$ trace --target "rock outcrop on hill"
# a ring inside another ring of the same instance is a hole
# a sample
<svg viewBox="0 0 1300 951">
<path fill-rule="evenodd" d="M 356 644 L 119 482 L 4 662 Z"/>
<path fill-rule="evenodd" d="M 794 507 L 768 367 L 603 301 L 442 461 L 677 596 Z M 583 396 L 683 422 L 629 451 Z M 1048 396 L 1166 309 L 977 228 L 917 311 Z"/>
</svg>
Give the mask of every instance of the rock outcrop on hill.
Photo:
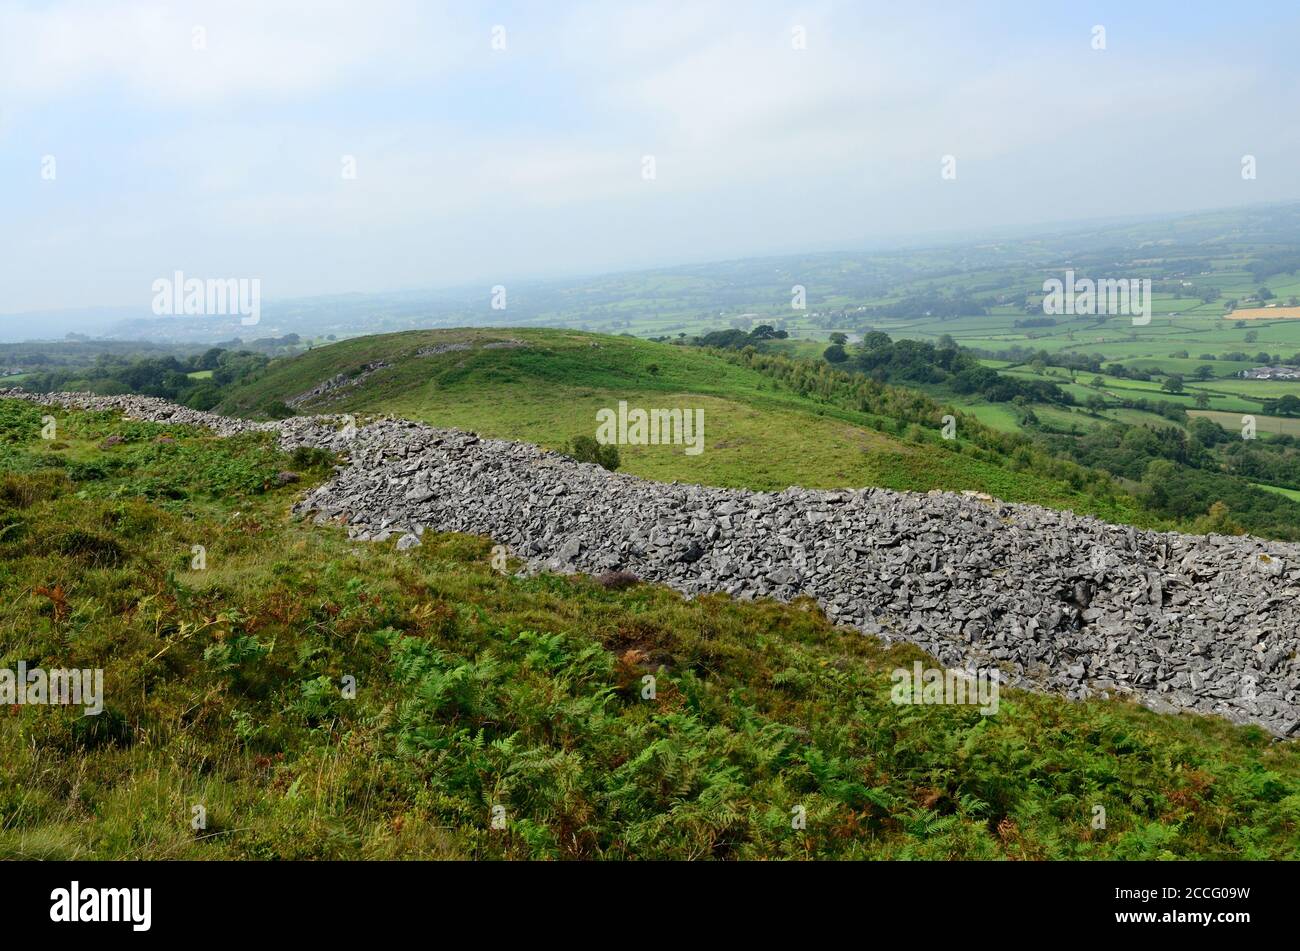
<svg viewBox="0 0 1300 951">
<path fill-rule="evenodd" d="M 384 361 L 376 361 L 362 366 L 354 374 L 340 373 L 318 384 L 306 391 L 284 401 L 289 407 L 298 408 L 312 402 L 326 402 L 343 394 L 346 390 L 358 386 L 372 375 L 380 370 L 388 368 L 391 364 Z"/>
<path fill-rule="evenodd" d="M 601 572 L 619 569 L 692 595 L 718 590 L 740 598 L 813 596 L 831 618 L 889 640 L 907 640 L 924 648 L 946 665 L 970 669 L 997 666 L 1012 683 L 1081 698 L 1101 693 L 1130 695 L 1157 709 L 1193 710 L 1258 724 L 1279 736 L 1300 735 L 1300 545 L 1237 537 L 1156 533 L 1030 505 L 1008 504 L 972 494 L 906 493 L 877 489 L 764 493 L 655 482 L 614 473 L 530 446 L 393 418 L 341 429 L 341 417 L 299 417 L 273 423 L 249 423 L 143 397 L 0 392 L 50 404 L 122 411 L 135 418 L 208 427 L 224 435 L 253 430 L 278 432 L 282 447 L 315 446 L 346 453 L 349 463 L 295 506 L 298 513 L 346 523 L 354 537 L 416 547 L 424 530 L 480 533 L 505 545 L 530 570 Z"/>
</svg>

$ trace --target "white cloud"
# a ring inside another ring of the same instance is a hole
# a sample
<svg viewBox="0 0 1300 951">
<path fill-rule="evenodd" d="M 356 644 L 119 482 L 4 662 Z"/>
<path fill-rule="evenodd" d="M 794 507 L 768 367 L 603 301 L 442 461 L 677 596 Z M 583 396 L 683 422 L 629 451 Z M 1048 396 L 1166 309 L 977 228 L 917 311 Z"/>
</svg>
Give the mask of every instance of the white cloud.
<svg viewBox="0 0 1300 951">
<path fill-rule="evenodd" d="M 1277 121 L 1295 84 L 1206 45 L 1142 49 L 1114 23 L 1111 52 L 1093 55 L 1085 42 L 999 37 L 962 15 L 922 16 L 896 6 L 867 15 L 855 4 L 608 3 L 495 10 L 403 0 L 238 0 L 176 4 L 137 0 L 108 5 L 79 0 L 39 7 L 0 0 L 0 103 L 29 112 L 25 123 L 4 115 L 6 150 L 19 135 L 24 189 L 0 246 L 0 265 L 12 268 L 30 299 L 7 308 L 57 302 L 79 282 L 87 301 L 110 301 L 111 273 L 161 273 L 166 268 L 260 274 L 291 293 L 459 281 L 477 275 L 570 271 L 838 244 L 909 230 L 1020 223 L 1236 201 L 1236 151 L 1261 154 L 1260 199 L 1286 195 L 1285 151 L 1298 134 Z M 60 182 L 37 192 L 36 160 L 48 148 L 60 152 Z M 509 53 L 490 53 L 487 28 L 499 16 L 508 28 Z M 960 182 L 944 187 L 937 172 L 944 153 L 959 156 Z M 102 124 L 80 122 L 78 112 L 92 102 L 114 110 Z M 655 155 L 659 179 L 648 183 L 640 175 L 642 154 Z M 356 155 L 358 179 L 341 181 L 340 156 Z M 790 48 L 794 25 L 807 28 L 808 49 Z M 207 51 L 191 49 L 194 25 L 207 29 Z"/>
<path fill-rule="evenodd" d="M 340 0 L 218 0 L 176 4 L 139 0 L 109 4 L 81 0 L 36 8 L 12 2 L 0 3 L 0 85 L 10 100 L 42 102 L 104 83 L 121 84 L 131 95 L 147 101 L 174 104 L 211 103 L 239 97 L 296 97 L 343 85 L 365 74 L 394 78 L 435 77 L 463 63 L 473 46 L 469 32 L 458 28 L 441 6 L 416 0 L 369 0 L 364 5 Z M 426 37 L 426 46 L 409 43 L 412 34 Z M 196 31 L 202 31 L 202 49 L 195 49 Z"/>
</svg>

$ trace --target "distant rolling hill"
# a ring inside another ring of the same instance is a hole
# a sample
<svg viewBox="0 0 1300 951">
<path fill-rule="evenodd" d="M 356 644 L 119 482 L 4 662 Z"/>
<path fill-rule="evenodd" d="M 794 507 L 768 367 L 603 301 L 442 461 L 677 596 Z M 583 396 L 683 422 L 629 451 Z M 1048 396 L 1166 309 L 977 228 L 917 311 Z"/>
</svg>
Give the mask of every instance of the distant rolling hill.
<svg viewBox="0 0 1300 951">
<path fill-rule="evenodd" d="M 703 408 L 705 416 L 705 450 L 690 457 L 678 446 L 621 446 L 622 470 L 648 478 L 778 491 L 792 485 L 819 488 L 877 486 L 906 490 L 980 490 L 1009 501 L 1035 502 L 1123 521 L 1143 521 L 1121 501 L 1098 508 L 1091 498 L 1049 478 L 937 444 L 938 413 L 924 438 L 905 439 L 874 427 L 869 416 L 795 393 L 763 374 L 728 361 L 708 351 L 624 337 L 563 330 L 525 329 L 465 329 L 411 332 L 355 338 L 275 362 L 260 375 L 228 392 L 218 411 L 260 418 L 272 402 L 291 402 L 298 413 L 361 413 L 390 414 L 559 449 L 577 435 L 595 435 L 597 411 L 625 400 L 632 408 Z M 334 388 L 310 395 L 329 380 Z"/>
</svg>

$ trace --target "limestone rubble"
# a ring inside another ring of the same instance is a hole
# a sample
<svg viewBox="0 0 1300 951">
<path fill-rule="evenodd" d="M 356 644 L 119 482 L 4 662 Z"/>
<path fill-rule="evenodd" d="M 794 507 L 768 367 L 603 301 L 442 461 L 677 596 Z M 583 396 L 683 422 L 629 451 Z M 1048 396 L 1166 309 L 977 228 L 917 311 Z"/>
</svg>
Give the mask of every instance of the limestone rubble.
<svg viewBox="0 0 1300 951">
<path fill-rule="evenodd" d="M 346 522 L 354 538 L 381 541 L 397 535 L 399 547 L 414 548 L 424 530 L 474 532 L 506 545 L 528 571 L 595 572 L 620 569 L 691 595 L 718 590 L 740 598 L 813 596 L 831 618 L 879 637 L 916 643 L 948 666 L 972 669 L 997 665 L 1011 683 L 1078 697 L 1127 694 L 1156 709 L 1200 711 L 1259 725 L 1279 736 L 1300 735 L 1300 545 L 1243 537 L 1152 532 L 1031 505 L 1008 504 L 971 493 L 910 493 L 879 489 L 766 493 L 654 482 L 606 470 L 530 446 L 397 419 L 341 428 L 342 417 L 301 417 L 255 424 L 139 396 L 39 395 L 0 389 L 1 395 L 73 407 L 120 410 L 135 418 L 203 426 L 225 435 L 254 430 L 278 432 L 281 447 L 314 446 L 340 451 L 349 459 L 332 480 L 307 494 L 295 507 L 297 513 Z"/>
</svg>

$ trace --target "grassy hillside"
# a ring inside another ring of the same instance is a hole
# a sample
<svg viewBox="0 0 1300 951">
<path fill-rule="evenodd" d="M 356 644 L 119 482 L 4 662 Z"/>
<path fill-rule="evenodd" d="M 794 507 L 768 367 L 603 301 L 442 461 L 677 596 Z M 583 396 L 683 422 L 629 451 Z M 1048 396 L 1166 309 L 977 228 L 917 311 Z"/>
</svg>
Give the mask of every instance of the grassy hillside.
<svg viewBox="0 0 1300 951">
<path fill-rule="evenodd" d="M 487 539 L 429 535 L 413 553 L 349 542 L 340 527 L 303 524 L 286 516 L 291 499 L 329 470 L 320 453 L 279 454 L 265 434 L 223 440 L 183 427 L 124 422 L 109 414 L 57 412 L 57 441 L 40 439 L 42 407 L 0 400 L 0 666 L 104 667 L 106 710 L 97 719 L 58 707 L 10 706 L 0 717 L 0 858 L 1300 858 L 1300 746 L 1206 717 L 1164 716 L 1117 702 L 1082 703 L 1006 690 L 991 717 L 964 706 L 894 706 L 889 671 L 924 655 L 833 627 L 810 604 L 734 603 L 720 596 L 689 601 L 654 585 L 607 586 L 585 577 L 516 579 L 491 570 Z M 192 569 L 192 545 L 206 546 L 206 569 Z M 644 676 L 658 677 L 655 699 L 643 699 Z M 207 811 L 204 828 L 192 828 L 195 805 Z M 791 828 L 797 806 L 806 812 L 806 829 Z M 345 677 L 356 678 L 354 699 L 339 690 Z"/>
<path fill-rule="evenodd" d="M 799 484 L 806 487 L 881 486 L 905 490 L 977 490 L 1011 501 L 1035 502 L 1137 524 L 1151 523 L 1125 499 L 1100 501 L 1064 483 L 1024 469 L 1016 472 L 1003 461 L 962 454 L 962 429 L 953 445 L 939 439 L 939 412 L 907 440 L 881 428 L 879 419 L 829 401 L 799 395 L 769 377 L 703 350 L 567 330 L 497 330 L 422 331 L 352 339 L 274 363 L 250 381 L 232 389 L 218 409 L 227 413 L 257 416 L 270 402 L 288 400 L 339 374 L 354 374 L 375 362 L 391 362 L 334 398 L 305 404 L 301 412 L 387 413 L 559 449 L 576 435 L 595 435 L 597 410 L 625 400 L 633 407 L 699 407 L 705 410 L 705 451 L 691 457 L 675 446 L 624 446 L 622 470 L 652 478 L 772 491 Z M 416 357 L 421 348 L 465 344 L 472 348 Z M 492 346 L 514 341 L 524 346 Z"/>
</svg>

